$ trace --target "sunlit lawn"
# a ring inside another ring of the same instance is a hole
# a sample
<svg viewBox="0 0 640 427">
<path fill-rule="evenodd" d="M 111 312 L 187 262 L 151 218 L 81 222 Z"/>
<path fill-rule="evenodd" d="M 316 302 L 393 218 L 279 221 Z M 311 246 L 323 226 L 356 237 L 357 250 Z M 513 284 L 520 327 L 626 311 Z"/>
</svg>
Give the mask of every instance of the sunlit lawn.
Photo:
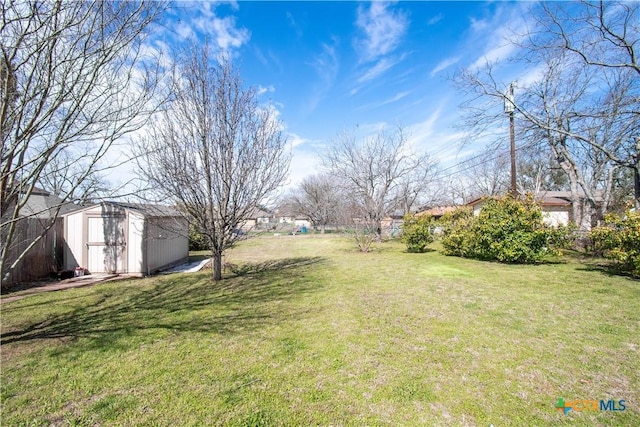
<svg viewBox="0 0 640 427">
<path fill-rule="evenodd" d="M 369 254 L 359 254 L 350 240 L 321 236 L 271 236 L 245 241 L 226 260 L 237 266 L 220 285 L 211 283 L 207 272 L 146 278 L 33 296 L 2 305 L 2 425 L 245 425 L 480 425 L 640 425 L 640 282 L 605 274 L 576 261 L 534 266 L 503 265 L 442 256 L 438 252 L 407 254 L 400 243 L 386 242 Z M 626 400 L 626 411 L 570 412 L 566 415 L 553 408 L 558 399 Z"/>
</svg>

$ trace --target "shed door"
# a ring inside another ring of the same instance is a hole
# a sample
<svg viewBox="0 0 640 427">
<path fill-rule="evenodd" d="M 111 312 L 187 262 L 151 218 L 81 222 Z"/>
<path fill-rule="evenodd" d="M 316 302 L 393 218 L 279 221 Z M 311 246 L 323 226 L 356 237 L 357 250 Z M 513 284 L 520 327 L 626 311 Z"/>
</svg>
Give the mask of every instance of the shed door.
<svg viewBox="0 0 640 427">
<path fill-rule="evenodd" d="M 87 253 L 87 269 L 92 273 L 119 273 L 126 272 L 126 261 L 125 216 L 107 216 L 93 217 L 87 217 L 87 241 L 86 245 Z"/>
</svg>

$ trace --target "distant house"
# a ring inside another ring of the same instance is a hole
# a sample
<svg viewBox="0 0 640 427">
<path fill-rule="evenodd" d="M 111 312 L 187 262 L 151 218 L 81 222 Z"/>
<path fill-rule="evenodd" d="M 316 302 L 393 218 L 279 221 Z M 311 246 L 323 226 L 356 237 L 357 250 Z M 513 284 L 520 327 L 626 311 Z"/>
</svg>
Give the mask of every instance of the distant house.
<svg viewBox="0 0 640 427">
<path fill-rule="evenodd" d="M 35 186 L 24 206 L 20 211 L 20 216 L 25 217 L 45 219 L 64 214 L 77 209 L 77 205 L 70 202 L 66 202 L 58 196 L 54 195 L 47 191 Z"/>
<path fill-rule="evenodd" d="M 273 216 L 272 214 L 264 209 L 254 208 L 250 213 L 248 217 L 244 219 L 240 227 L 242 230 L 247 231 L 257 228 L 264 227 L 270 223 Z"/>
<path fill-rule="evenodd" d="M 188 258 L 188 222 L 176 209 L 166 206 L 109 202 L 87 206 L 63 215 L 65 240 L 64 265 L 68 271 L 78 267 L 84 267 L 91 273 L 120 273 L 151 274 L 168 267 L 185 262 Z"/>
<path fill-rule="evenodd" d="M 403 221 L 404 215 L 398 212 L 392 214 L 387 216 L 381 220 L 381 225 L 383 232 L 393 237 L 397 235 L 401 232 Z"/>
<path fill-rule="evenodd" d="M 542 210 L 545 223 L 552 226 L 566 225 L 574 221 L 573 214 L 573 206 L 571 192 L 567 191 L 544 191 L 539 193 L 535 196 L 535 200 L 540 204 Z M 482 197 L 472 200 L 466 204 L 473 208 L 474 215 L 478 215 L 487 198 Z M 596 195 L 596 207 L 598 208 L 602 202 L 602 195 Z"/>
<path fill-rule="evenodd" d="M 294 227 L 297 229 L 302 229 L 302 227 L 309 228 L 312 226 L 312 222 L 310 221 L 309 217 L 302 214 L 296 212 L 289 206 L 285 206 L 279 209 L 278 209 L 276 213 L 277 223 L 281 225 L 286 225 Z"/>
</svg>

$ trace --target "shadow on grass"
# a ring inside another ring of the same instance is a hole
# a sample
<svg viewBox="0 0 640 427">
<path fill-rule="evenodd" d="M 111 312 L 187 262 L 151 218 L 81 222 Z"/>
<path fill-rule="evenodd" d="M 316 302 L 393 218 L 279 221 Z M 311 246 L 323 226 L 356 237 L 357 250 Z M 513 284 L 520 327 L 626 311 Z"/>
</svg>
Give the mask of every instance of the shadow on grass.
<svg viewBox="0 0 640 427">
<path fill-rule="evenodd" d="M 291 258 L 276 260 L 270 260 L 258 263 L 251 263 L 240 265 L 234 265 L 230 266 L 231 272 L 236 276 L 245 276 L 247 275 L 265 273 L 271 271 L 279 271 L 284 269 L 299 268 L 318 263 L 321 258 L 319 257 L 298 257 L 296 258 Z"/>
<path fill-rule="evenodd" d="M 436 249 L 431 248 L 427 248 L 422 251 L 410 251 L 406 249 L 403 252 L 403 253 L 415 255 L 425 254 L 429 253 L 438 252 Z"/>
<path fill-rule="evenodd" d="M 207 273 L 191 275 L 179 274 L 157 278 L 151 288 L 146 287 L 142 289 L 131 284 L 100 289 L 86 297 L 87 303 L 65 313 L 49 315 L 45 321 L 37 321 L 17 329 L 8 331 L 2 335 L 2 344 L 44 339 L 68 339 L 89 338 L 89 348 L 120 348 L 139 344 L 136 340 L 128 341 L 127 338 L 136 335 L 148 340 L 158 336 L 157 331 L 217 333 L 222 334 L 256 329 L 266 324 L 289 319 L 296 314 L 295 309 L 286 304 L 271 304 L 277 301 L 290 300 L 318 290 L 319 285 L 312 280 L 306 280 L 306 275 L 313 267 L 325 261 L 322 257 L 292 258 L 262 263 L 247 269 L 243 276 L 226 279 L 218 283 L 211 282 Z"/>
<path fill-rule="evenodd" d="M 577 269 L 581 271 L 598 272 L 602 274 L 606 275 L 610 277 L 625 277 L 632 280 L 640 281 L 640 277 L 633 276 L 629 271 L 626 271 L 616 264 L 611 262 L 598 262 L 594 261 L 592 262 L 583 263 L 583 266 Z"/>
</svg>

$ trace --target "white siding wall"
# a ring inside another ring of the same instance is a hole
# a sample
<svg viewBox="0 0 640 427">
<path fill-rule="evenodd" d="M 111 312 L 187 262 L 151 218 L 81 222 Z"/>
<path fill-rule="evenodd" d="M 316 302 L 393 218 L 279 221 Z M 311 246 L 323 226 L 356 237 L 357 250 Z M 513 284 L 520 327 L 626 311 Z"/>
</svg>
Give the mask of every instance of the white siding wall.
<svg viewBox="0 0 640 427">
<path fill-rule="evenodd" d="M 84 248 L 83 235 L 83 226 L 82 222 L 84 213 L 80 212 L 75 214 L 70 215 L 65 218 L 65 241 L 66 243 L 64 253 L 64 268 L 67 270 L 71 270 L 81 265 L 82 261 L 82 256 Z"/>
<path fill-rule="evenodd" d="M 185 220 L 178 220 L 174 218 L 152 218 L 147 220 L 147 237 L 146 245 L 147 255 L 147 270 L 152 273 L 159 269 L 188 258 L 188 251 L 187 224 Z"/>
<path fill-rule="evenodd" d="M 481 210 L 484 203 L 485 202 L 481 201 L 474 205 L 473 206 L 473 212 L 474 216 L 479 216 Z"/>
<path fill-rule="evenodd" d="M 145 219 L 141 215 L 131 212 L 129 214 L 128 240 L 127 244 L 128 256 L 128 267 L 129 273 L 147 273 L 144 263 L 144 233 Z"/>
<path fill-rule="evenodd" d="M 546 224 L 552 226 L 556 227 L 560 225 L 566 226 L 569 222 L 569 213 L 568 208 L 554 207 L 543 207 L 543 219 Z"/>
</svg>

